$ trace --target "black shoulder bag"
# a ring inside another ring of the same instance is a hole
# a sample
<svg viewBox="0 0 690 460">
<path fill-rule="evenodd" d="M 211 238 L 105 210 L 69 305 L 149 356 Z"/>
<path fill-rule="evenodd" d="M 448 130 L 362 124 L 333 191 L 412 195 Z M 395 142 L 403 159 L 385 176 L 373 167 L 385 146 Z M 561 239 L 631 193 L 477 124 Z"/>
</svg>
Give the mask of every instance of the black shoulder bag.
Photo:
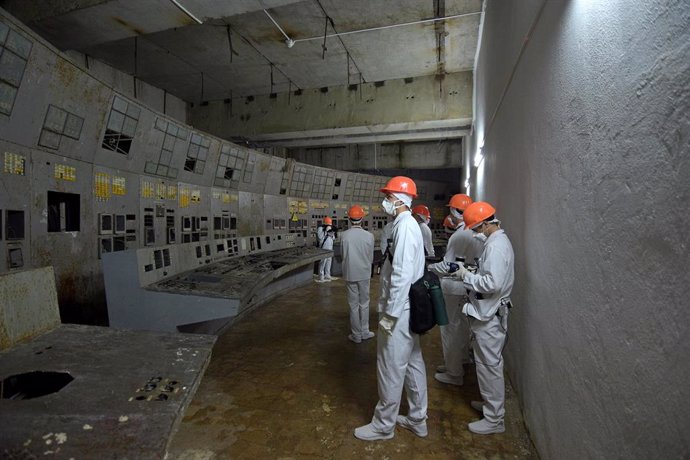
<svg viewBox="0 0 690 460">
<path fill-rule="evenodd" d="M 448 325 L 448 320 L 444 300 L 438 276 L 432 272 L 428 271 L 425 267 L 423 276 L 410 286 L 409 294 L 410 304 L 410 309 L 409 326 L 411 331 L 417 334 L 424 334 L 433 328 L 436 324 L 443 325 Z M 389 250 L 390 245 L 386 249 L 388 258 L 392 265 L 393 257 Z"/>
</svg>

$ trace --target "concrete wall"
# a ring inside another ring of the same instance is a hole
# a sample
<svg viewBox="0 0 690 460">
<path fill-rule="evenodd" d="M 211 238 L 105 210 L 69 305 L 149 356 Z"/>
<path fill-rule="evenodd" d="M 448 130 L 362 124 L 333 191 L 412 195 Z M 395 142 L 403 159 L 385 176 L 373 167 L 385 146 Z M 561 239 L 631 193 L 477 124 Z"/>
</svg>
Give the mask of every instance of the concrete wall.
<svg viewBox="0 0 690 460">
<path fill-rule="evenodd" d="M 155 110 L 183 123 L 187 123 L 187 103 L 181 99 L 132 76 L 116 69 L 102 62 L 84 54 L 72 50 L 65 52 L 65 56 L 71 60 L 74 64 L 87 71 L 93 76 L 114 89 L 119 93 L 134 99 Z"/>
<path fill-rule="evenodd" d="M 238 137 L 256 138 L 263 134 L 330 130 L 346 128 L 403 124 L 407 127 L 432 122 L 437 126 L 440 121 L 454 121 L 456 126 L 462 126 L 470 120 L 472 115 L 471 98 L 472 72 L 459 72 L 447 75 L 442 80 L 432 76 L 414 78 L 409 83 L 402 79 L 385 81 L 382 87 L 370 82 L 358 85 L 356 90 L 350 90 L 348 86 L 331 87 L 325 93 L 318 89 L 304 90 L 300 96 L 290 92 L 280 93 L 273 99 L 268 96 L 257 96 L 252 100 L 245 98 L 236 98 L 225 101 L 212 101 L 203 106 L 196 105 L 188 111 L 190 123 L 208 132 L 227 139 Z"/>
<path fill-rule="evenodd" d="M 415 169 L 455 168 L 462 166 L 462 139 L 444 141 L 416 142 L 405 142 L 382 144 L 357 144 L 334 147 L 312 148 L 300 148 L 288 149 L 287 156 L 301 162 L 340 170 Z"/>
<path fill-rule="evenodd" d="M 516 252 L 515 301 L 506 351 L 509 375 L 521 399 L 526 423 L 543 458 L 686 458 L 690 452 L 690 404 L 687 399 L 690 376 L 689 244 L 690 154 L 690 4 L 684 1 L 656 0 L 637 2 L 618 0 L 529 1 L 511 2 L 488 0 L 476 77 L 475 152 L 483 144 L 484 161 L 472 171 L 473 195 L 494 202 Z"/>
</svg>

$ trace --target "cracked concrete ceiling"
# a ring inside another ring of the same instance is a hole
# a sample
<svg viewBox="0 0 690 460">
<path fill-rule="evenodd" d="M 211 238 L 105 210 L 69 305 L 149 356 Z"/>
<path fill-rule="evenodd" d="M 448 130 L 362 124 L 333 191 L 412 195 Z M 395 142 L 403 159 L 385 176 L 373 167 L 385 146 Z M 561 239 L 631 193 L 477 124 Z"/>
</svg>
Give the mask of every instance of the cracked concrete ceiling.
<svg viewBox="0 0 690 460">
<path fill-rule="evenodd" d="M 230 97 L 258 95 L 294 90 L 458 72 L 472 69 L 476 47 L 482 0 L 133 0 L 0 0 L 0 5 L 31 27 L 61 50 L 76 50 L 100 60 L 189 102 L 224 99 Z M 177 6 L 176 1 L 203 23 L 199 24 Z M 286 46 L 286 36 L 295 41 L 292 47 Z M 442 17 L 451 18 L 438 21 L 423 21 Z M 324 31 L 328 36 L 324 49 Z M 372 28 L 382 29 L 355 32 Z"/>
</svg>

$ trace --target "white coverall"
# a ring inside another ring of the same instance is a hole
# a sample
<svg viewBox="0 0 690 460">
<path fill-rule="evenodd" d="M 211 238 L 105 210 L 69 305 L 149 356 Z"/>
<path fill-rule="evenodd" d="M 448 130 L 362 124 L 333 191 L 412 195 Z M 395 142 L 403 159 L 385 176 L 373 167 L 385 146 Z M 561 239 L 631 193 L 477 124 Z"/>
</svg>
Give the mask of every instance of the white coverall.
<svg viewBox="0 0 690 460">
<path fill-rule="evenodd" d="M 432 240 L 433 238 L 431 230 L 428 225 L 428 224 L 424 222 L 420 222 L 419 225 L 422 234 L 424 247 L 427 256 L 434 257 L 435 253 Z"/>
<path fill-rule="evenodd" d="M 444 360 L 446 372 L 450 377 L 459 378 L 464 375 L 463 364 L 469 362 L 470 331 L 468 318 L 462 311 L 463 306 L 467 299 L 467 291 L 461 280 L 442 276 L 440 279 L 449 323 L 440 327 Z M 464 258 L 466 263 L 474 263 L 474 259 L 480 257 L 483 249 L 483 243 L 474 237 L 472 230 L 465 230 L 464 226 L 452 234 L 447 244 L 444 260 L 446 264 L 451 262 L 460 263 L 456 258 Z"/>
<path fill-rule="evenodd" d="M 372 233 L 363 229 L 359 226 L 354 226 L 341 234 L 342 262 L 343 277 L 346 282 L 348 305 L 349 303 L 351 334 L 356 339 L 362 339 L 364 335 L 369 334 L 369 300 L 370 282 L 374 251 L 374 237 Z"/>
<path fill-rule="evenodd" d="M 320 248 L 333 251 L 333 242 L 334 238 L 332 232 L 328 231 L 323 227 L 319 227 L 317 230 L 317 237 Z M 331 279 L 331 269 L 332 257 L 321 259 L 319 266 L 319 277 L 320 281 L 329 280 Z"/>
<path fill-rule="evenodd" d="M 379 313 L 397 318 L 390 337 L 379 327 L 377 343 L 377 368 L 379 401 L 376 406 L 371 425 L 376 431 L 389 433 L 394 430 L 399 410 L 403 387 L 406 391 L 409 410 L 408 418 L 416 423 L 426 420 L 428 407 L 426 374 L 419 336 L 409 331 L 409 293 L 410 285 L 421 277 L 425 268 L 425 263 L 422 238 L 419 226 L 408 210 L 397 215 L 393 223 L 393 262 L 386 260 L 381 273 L 382 285 L 378 308 Z"/>
<path fill-rule="evenodd" d="M 514 280 L 514 254 L 512 246 L 504 230 L 500 229 L 490 235 L 486 241 L 479 262 L 479 268 L 476 274 L 468 272 L 464 276 L 464 286 L 471 290 L 469 303 L 464 304 L 463 312 L 470 317 L 470 327 L 475 338 L 474 350 L 477 374 L 480 391 L 484 402 L 483 409 L 484 418 L 491 423 L 502 423 L 505 415 L 505 390 L 502 353 L 507 331 L 508 308 L 501 303 L 510 297 Z M 481 294 L 482 299 L 477 299 L 477 294 Z"/>
<path fill-rule="evenodd" d="M 392 239 L 392 231 L 394 222 L 392 221 L 386 224 L 383 229 L 381 234 L 380 245 L 381 254 L 385 253 L 386 249 L 388 246 L 388 239 Z"/>
</svg>

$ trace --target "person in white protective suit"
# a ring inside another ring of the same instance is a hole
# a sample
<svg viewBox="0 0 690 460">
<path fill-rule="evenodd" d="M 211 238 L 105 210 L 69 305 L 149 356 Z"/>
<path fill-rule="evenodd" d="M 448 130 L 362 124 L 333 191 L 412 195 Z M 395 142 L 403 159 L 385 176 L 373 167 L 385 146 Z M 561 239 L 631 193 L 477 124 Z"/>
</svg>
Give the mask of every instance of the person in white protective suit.
<svg viewBox="0 0 690 460">
<path fill-rule="evenodd" d="M 475 232 L 478 238 L 482 240 L 486 238 L 476 274 L 469 272 L 462 265 L 452 275 L 463 281 L 466 288 L 470 291 L 469 302 L 464 305 L 463 312 L 469 317 L 470 327 L 475 339 L 474 353 L 479 386 L 483 401 L 471 401 L 472 407 L 483 413 L 483 418 L 468 425 L 469 430 L 478 434 L 504 433 L 505 399 L 505 388 L 502 352 L 506 338 L 509 310 L 511 306 L 510 297 L 514 280 L 514 254 L 512 246 L 506 234 L 500 227 L 500 221 L 495 218 L 495 209 L 487 202 L 474 202 L 464 210 L 465 226 Z"/>
<path fill-rule="evenodd" d="M 382 281 L 387 279 L 388 285 L 383 282 L 378 307 L 380 321 L 377 339 L 377 370 L 379 399 L 370 423 L 354 430 L 355 437 L 362 440 L 374 440 L 389 439 L 393 437 L 396 423 L 421 437 L 426 437 L 428 433 L 426 420 L 428 404 L 426 374 L 419 336 L 409 331 L 409 291 L 411 284 L 422 276 L 425 263 L 421 230 L 410 212 L 412 198 L 416 197 L 416 186 L 412 180 L 402 175 L 391 179 L 381 191 L 386 197 L 382 204 L 385 211 L 394 218 L 391 257 L 385 262 L 381 275 Z M 410 412 L 405 416 L 398 414 L 404 387 Z"/>
<path fill-rule="evenodd" d="M 335 237 L 332 227 L 332 219 L 329 217 L 325 217 L 323 221 L 323 225 L 318 227 L 317 232 L 317 240 L 320 248 L 332 251 Z M 322 259 L 319 263 L 319 277 L 317 282 L 329 282 L 333 280 L 331 276 L 331 269 L 332 257 Z"/>
<path fill-rule="evenodd" d="M 375 334 L 369 330 L 369 300 L 370 282 L 374 251 L 374 235 L 361 227 L 362 220 L 365 216 L 365 211 L 360 205 L 354 205 L 348 211 L 348 217 L 352 226 L 341 234 L 342 262 L 343 278 L 346 282 L 347 296 L 350 314 L 350 323 L 351 333 L 347 336 L 350 341 L 357 343 L 373 338 Z"/>
<path fill-rule="evenodd" d="M 448 319 L 448 325 L 440 326 L 444 364 L 437 366 L 434 379 L 442 383 L 460 386 L 464 383 L 464 373 L 463 364 L 470 362 L 469 350 L 471 337 L 468 318 L 462 311 L 463 305 L 468 301 L 468 292 L 461 281 L 450 277 L 451 271 L 450 264 L 474 264 L 475 258 L 479 258 L 484 245 L 478 239 L 473 237 L 473 232 L 464 228 L 463 222 L 450 237 L 447 246 L 443 261 L 429 265 L 428 269 L 437 274 L 440 278 Z M 450 198 L 449 205 L 452 213 L 461 216 L 463 212 L 472 202 L 471 198 L 465 194 L 457 194 Z"/>
<path fill-rule="evenodd" d="M 425 255 L 429 257 L 435 257 L 435 253 L 433 243 L 433 238 L 431 230 L 428 225 L 431 218 L 430 212 L 427 206 L 423 205 L 416 205 L 411 210 L 415 218 L 419 224 L 423 239 Z"/>
</svg>

